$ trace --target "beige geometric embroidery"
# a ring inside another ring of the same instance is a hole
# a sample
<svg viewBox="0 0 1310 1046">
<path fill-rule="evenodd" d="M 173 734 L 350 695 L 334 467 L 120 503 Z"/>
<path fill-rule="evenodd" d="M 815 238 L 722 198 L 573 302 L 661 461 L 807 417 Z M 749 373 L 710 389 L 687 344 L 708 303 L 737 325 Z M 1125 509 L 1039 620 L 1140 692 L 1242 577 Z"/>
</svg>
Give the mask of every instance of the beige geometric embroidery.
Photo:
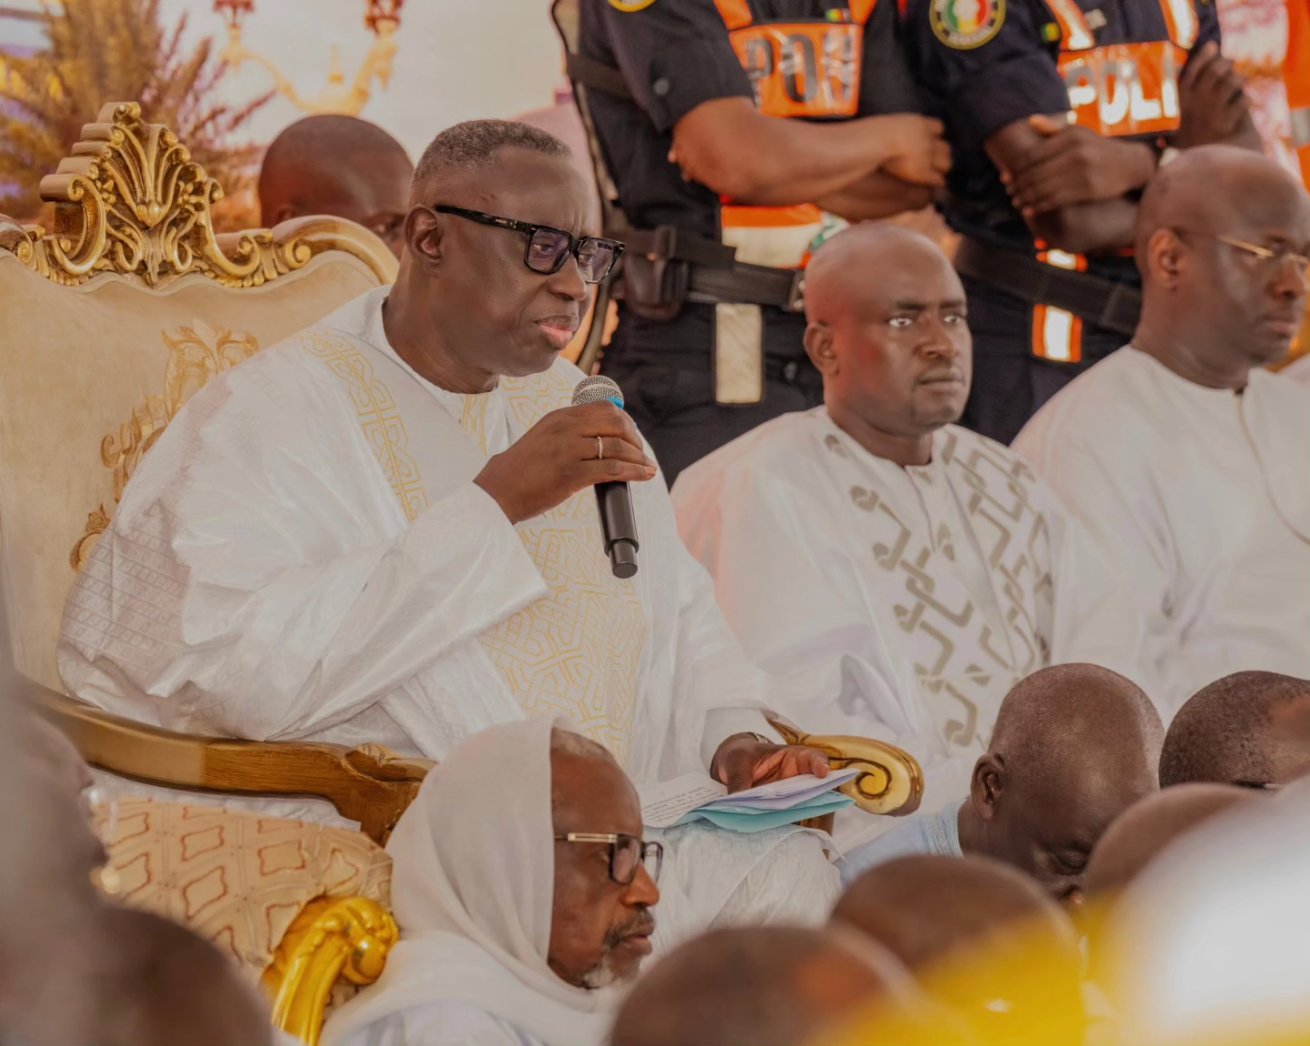
<svg viewBox="0 0 1310 1046">
<path fill-rule="evenodd" d="M 299 337 L 303 346 L 341 380 L 356 410 L 361 429 L 408 519 L 412 523 L 428 504 L 427 494 L 418 465 L 409 452 L 409 434 L 390 390 L 375 373 L 372 364 L 341 334 L 318 328 L 312 328 Z"/>
<path fill-rule="evenodd" d="M 102 464 L 113 473 L 113 507 L 102 503 L 90 513 L 83 534 L 71 551 L 69 561 L 74 571 L 81 572 L 101 535 L 110 525 L 113 510 L 121 500 L 127 483 L 145 455 L 155 444 L 185 403 L 214 377 L 253 356 L 260 349 L 257 340 L 251 334 L 223 329 L 216 330 L 198 320 L 188 327 L 181 327 L 172 333 L 160 332 L 168 352 L 161 395 L 148 395 L 133 411 L 130 420 L 120 425 L 118 433 L 106 435 L 102 441 L 100 455 Z"/>
<path fill-rule="evenodd" d="M 601 538 L 595 496 L 586 489 L 545 514 L 516 526 L 522 542 L 549 588 L 549 595 L 488 630 L 479 640 L 529 716 L 566 715 L 583 733 L 607 747 L 621 764 L 629 757 L 636 714 L 640 658 L 647 641 L 648 624 L 635 583 L 614 578 L 606 558 L 599 553 Z M 546 413 L 570 402 L 571 386 L 552 371 L 525 379 L 503 379 L 499 388 L 512 419 L 526 431 Z M 486 452 L 487 397 L 469 396 L 461 417 L 461 426 Z"/>
<path fill-rule="evenodd" d="M 1036 481 L 1029 469 L 975 440 L 964 456 L 957 433 L 948 433 L 939 452 L 946 473 L 966 491 L 961 506 L 990 570 L 1006 634 L 998 635 L 977 608 L 954 567 L 956 556 L 949 530 L 940 526 L 928 544 L 903 522 L 877 491 L 856 484 L 847 488 L 853 506 L 869 516 L 868 532 L 874 562 L 890 575 L 899 575 L 905 598 L 893 600 L 892 609 L 928 707 L 945 743 L 966 748 L 987 740 L 980 737 L 980 700 L 994 707 L 996 681 L 1020 678 L 1046 663 L 1049 650 L 1042 626 L 1050 622 L 1053 587 L 1051 578 L 1049 538 L 1045 517 L 1033 507 L 1031 492 Z M 830 434 L 824 437 L 825 447 L 842 463 L 833 465 L 845 473 L 856 461 L 842 439 Z M 981 652 L 989 661 L 985 666 L 965 658 L 966 652 Z"/>
</svg>

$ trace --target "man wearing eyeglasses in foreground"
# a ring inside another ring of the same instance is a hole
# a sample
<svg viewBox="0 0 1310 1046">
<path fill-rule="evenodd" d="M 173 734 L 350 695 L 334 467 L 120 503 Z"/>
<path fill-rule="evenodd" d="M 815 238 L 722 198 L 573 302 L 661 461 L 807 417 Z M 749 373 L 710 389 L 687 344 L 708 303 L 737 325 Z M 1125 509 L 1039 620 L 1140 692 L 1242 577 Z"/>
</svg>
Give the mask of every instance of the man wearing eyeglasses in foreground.
<svg viewBox="0 0 1310 1046">
<path fill-rule="evenodd" d="M 1261 155 L 1220 145 L 1187 150 L 1153 180 L 1141 204 L 1136 250 L 1144 282 L 1143 314 L 1132 343 L 1073 381 L 1036 415 L 1014 443 L 1094 533 L 1123 571 L 1146 620 L 1145 650 L 1165 715 L 1201 686 L 1235 670 L 1260 669 L 1310 677 L 1310 475 L 1304 452 L 1310 444 L 1310 389 L 1262 368 L 1285 357 L 1304 315 L 1310 249 L 1310 199 L 1295 178 Z"/>
<path fill-rule="evenodd" d="M 380 980 L 341 1010 L 324 1029 L 323 1046 L 599 1046 L 616 1000 L 605 988 L 632 979 L 651 948 L 661 855 L 659 843 L 643 843 L 640 805 L 634 787 L 604 748 L 548 718 L 494 727 L 470 739 L 428 775 L 416 799 L 399 821 L 387 847 L 393 861 L 392 901 L 402 935 Z"/>
<path fill-rule="evenodd" d="M 364 744 L 441 760 L 463 739 L 496 723 L 564 714 L 609 750 L 639 785 L 707 771 L 731 789 L 828 768 L 821 753 L 771 742 L 760 704 L 762 685 L 720 616 L 710 581 L 681 545 L 664 485 L 630 418 L 608 402 L 570 407 L 581 373 L 559 355 L 578 325 L 591 285 L 604 277 L 620 247 L 592 236 L 597 207 L 562 142 L 527 125 L 480 120 L 443 131 L 419 162 L 397 283 L 369 293 L 299 334 L 217 378 L 192 398 L 145 458 L 70 597 L 60 648 L 61 672 L 70 691 L 118 714 L 200 734 Z M 693 824 L 665 835 L 672 869 L 693 869 L 666 903 L 666 928 L 698 929 L 740 896 L 791 917 L 821 918 L 839 883 L 816 837 L 797 827 L 748 839 Z M 626 581 L 614 576 L 602 545 L 594 483 L 629 482 L 640 543 L 640 572 Z"/>
</svg>

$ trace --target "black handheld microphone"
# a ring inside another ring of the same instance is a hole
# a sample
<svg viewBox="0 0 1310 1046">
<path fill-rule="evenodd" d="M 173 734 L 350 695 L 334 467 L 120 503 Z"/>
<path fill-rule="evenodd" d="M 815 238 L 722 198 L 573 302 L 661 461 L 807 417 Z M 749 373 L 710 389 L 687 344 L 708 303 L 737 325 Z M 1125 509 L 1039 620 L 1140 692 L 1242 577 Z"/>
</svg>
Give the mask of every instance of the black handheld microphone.
<svg viewBox="0 0 1310 1046">
<path fill-rule="evenodd" d="M 595 485 L 605 551 L 610 558 L 613 574 L 622 579 L 632 578 L 638 570 L 636 556 L 639 547 L 635 517 L 628 484 L 623 482 L 606 482 Z M 612 380 L 603 376 L 586 377 L 575 387 L 571 405 L 578 406 L 601 402 L 610 402 L 622 410 L 624 403 L 620 387 Z"/>
</svg>

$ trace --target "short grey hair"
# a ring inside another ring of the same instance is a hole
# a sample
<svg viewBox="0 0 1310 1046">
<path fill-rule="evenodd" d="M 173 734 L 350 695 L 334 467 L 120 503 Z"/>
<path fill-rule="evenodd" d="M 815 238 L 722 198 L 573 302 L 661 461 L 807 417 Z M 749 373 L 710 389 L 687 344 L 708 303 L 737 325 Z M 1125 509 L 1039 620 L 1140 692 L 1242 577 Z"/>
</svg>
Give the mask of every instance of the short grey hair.
<svg viewBox="0 0 1310 1046">
<path fill-rule="evenodd" d="M 521 122 L 491 119 L 482 119 L 459 123 L 441 132 L 426 148 L 416 168 L 413 185 L 416 196 L 433 181 L 454 171 L 480 168 L 490 163 L 499 151 L 505 148 L 519 148 L 561 158 L 572 157 L 572 151 L 566 143 L 545 131 Z"/>
</svg>

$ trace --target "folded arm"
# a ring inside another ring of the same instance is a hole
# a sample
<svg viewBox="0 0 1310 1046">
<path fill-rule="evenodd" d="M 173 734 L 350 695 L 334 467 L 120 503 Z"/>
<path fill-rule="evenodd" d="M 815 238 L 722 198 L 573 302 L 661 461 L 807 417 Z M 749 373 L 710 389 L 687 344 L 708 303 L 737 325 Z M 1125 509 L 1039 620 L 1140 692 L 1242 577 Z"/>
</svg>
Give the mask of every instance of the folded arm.
<svg viewBox="0 0 1310 1046">
<path fill-rule="evenodd" d="M 850 187 L 881 167 L 909 184 L 940 187 L 949 164 L 949 151 L 940 138 L 940 123 L 915 114 L 872 116 L 839 123 L 810 123 L 764 116 L 746 98 L 719 98 L 701 103 L 678 121 L 673 130 L 673 156 L 687 177 L 707 186 L 716 193 L 742 205 L 785 206 L 813 202 Z"/>
</svg>

